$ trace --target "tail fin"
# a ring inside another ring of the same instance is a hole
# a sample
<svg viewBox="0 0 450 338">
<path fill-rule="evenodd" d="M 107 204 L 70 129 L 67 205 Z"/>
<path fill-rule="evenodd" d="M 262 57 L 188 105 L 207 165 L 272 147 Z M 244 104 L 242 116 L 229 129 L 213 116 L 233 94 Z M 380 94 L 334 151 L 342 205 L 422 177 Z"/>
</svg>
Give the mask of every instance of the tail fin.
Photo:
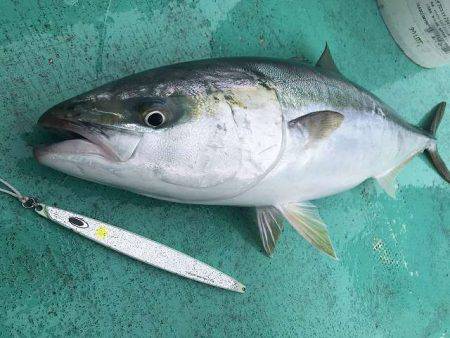
<svg viewBox="0 0 450 338">
<path fill-rule="evenodd" d="M 431 162 L 437 171 L 441 176 L 444 180 L 450 183 L 450 173 L 446 165 L 438 153 L 437 146 L 432 146 L 434 147 L 426 149 L 426 152 Z M 441 102 L 434 110 L 432 117 L 431 122 L 427 128 L 424 128 L 434 137 L 435 137 L 437 129 L 443 117 L 446 105 L 446 102 Z"/>
</svg>

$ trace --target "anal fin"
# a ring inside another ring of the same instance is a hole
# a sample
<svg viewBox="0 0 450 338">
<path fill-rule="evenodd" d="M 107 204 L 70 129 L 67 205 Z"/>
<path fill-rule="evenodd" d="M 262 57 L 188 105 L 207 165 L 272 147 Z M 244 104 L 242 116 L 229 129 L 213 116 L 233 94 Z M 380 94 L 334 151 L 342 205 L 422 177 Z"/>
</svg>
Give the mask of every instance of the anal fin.
<svg viewBox="0 0 450 338">
<path fill-rule="evenodd" d="M 395 198 L 398 185 L 396 180 L 397 176 L 402 169 L 411 161 L 415 154 L 414 155 L 409 157 L 404 161 L 397 166 L 390 170 L 386 173 L 380 176 L 375 177 L 375 178 L 379 184 L 383 189 L 390 197 Z"/>
<path fill-rule="evenodd" d="M 397 185 L 396 179 L 397 173 L 395 172 L 390 172 L 384 176 L 378 177 L 376 179 L 380 186 L 390 197 L 395 198 L 396 196 L 396 192 L 398 188 L 398 183 Z"/>
<path fill-rule="evenodd" d="M 257 210 L 257 214 L 258 226 L 263 246 L 267 254 L 270 256 L 273 254 L 276 244 L 276 243 L 280 236 L 283 229 L 283 224 L 281 216 L 279 212 L 276 208 L 272 207 L 258 207 Z"/>
<path fill-rule="evenodd" d="M 299 234 L 303 236 L 307 241 L 320 250 L 333 258 L 337 259 L 327 228 L 327 227 L 321 218 L 315 206 L 307 201 L 302 203 L 290 203 L 278 206 L 278 208 L 283 215 Z"/>
</svg>

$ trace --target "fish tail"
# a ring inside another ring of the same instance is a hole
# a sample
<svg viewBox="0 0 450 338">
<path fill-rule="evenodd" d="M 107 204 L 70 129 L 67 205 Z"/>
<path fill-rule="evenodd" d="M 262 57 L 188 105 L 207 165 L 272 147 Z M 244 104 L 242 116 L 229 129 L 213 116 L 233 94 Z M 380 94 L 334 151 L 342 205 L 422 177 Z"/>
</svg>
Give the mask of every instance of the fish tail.
<svg viewBox="0 0 450 338">
<path fill-rule="evenodd" d="M 437 147 L 436 143 L 432 143 L 434 144 L 425 150 L 427 155 L 434 167 L 440 175 L 444 180 L 450 183 L 450 173 L 445 163 L 438 153 Z M 446 102 L 442 102 L 436 106 L 432 113 L 431 120 L 428 125 L 423 128 L 435 138 L 437 129 L 443 117 L 446 105 Z"/>
</svg>

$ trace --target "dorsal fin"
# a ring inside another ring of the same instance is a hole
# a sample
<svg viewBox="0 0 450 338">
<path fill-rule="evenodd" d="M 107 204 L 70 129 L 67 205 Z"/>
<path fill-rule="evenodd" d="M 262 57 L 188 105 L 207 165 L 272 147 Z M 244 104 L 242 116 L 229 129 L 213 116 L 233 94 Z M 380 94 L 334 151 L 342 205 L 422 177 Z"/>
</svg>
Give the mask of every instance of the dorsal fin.
<svg viewBox="0 0 450 338">
<path fill-rule="evenodd" d="M 289 122 L 289 127 L 295 127 L 299 128 L 302 132 L 306 132 L 308 138 L 312 141 L 326 138 L 339 127 L 342 123 L 344 119 L 343 115 L 337 112 L 331 111 L 317 111 L 304 115 Z"/>
<path fill-rule="evenodd" d="M 316 64 L 316 67 L 326 70 L 335 72 L 339 74 L 341 74 L 334 61 L 332 57 L 331 53 L 329 49 L 328 44 L 326 44 L 324 50 Z"/>
</svg>

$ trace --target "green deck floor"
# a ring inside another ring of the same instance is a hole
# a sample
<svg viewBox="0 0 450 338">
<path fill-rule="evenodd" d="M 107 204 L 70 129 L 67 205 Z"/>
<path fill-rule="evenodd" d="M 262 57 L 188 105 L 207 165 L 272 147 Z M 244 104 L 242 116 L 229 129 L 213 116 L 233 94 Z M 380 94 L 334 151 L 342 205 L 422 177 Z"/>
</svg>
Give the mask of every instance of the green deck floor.
<svg viewBox="0 0 450 338">
<path fill-rule="evenodd" d="M 272 260 L 264 255 L 250 209 L 180 205 L 158 201 L 76 179 L 38 165 L 32 156 L 32 145 L 46 140 L 48 136 L 35 131 L 35 123 L 42 112 L 58 102 L 116 78 L 160 65 L 201 58 L 242 55 L 288 57 L 299 55 L 315 62 L 328 40 L 337 64 L 345 75 L 375 93 L 411 122 L 417 123 L 431 107 L 443 100 L 450 101 L 450 66 L 432 70 L 421 69 L 407 59 L 392 40 L 372 0 L 266 1 L 207 0 L 181 1 L 57 0 L 24 1 L 2 0 L 0 6 L 0 174 L 28 193 L 38 195 L 47 202 L 118 225 L 183 251 L 232 275 L 247 285 L 247 293 L 241 295 L 202 285 L 144 265 L 110 251 L 25 211 L 15 200 L 0 195 L 0 336 L 81 336 L 123 336 L 128 334 L 151 336 L 236 336 L 405 337 L 449 337 L 449 271 L 450 189 L 421 157 L 414 159 L 400 175 L 400 188 L 397 200 L 391 199 L 369 181 L 346 193 L 316 201 L 328 225 L 341 261 L 333 261 L 315 251 L 289 227 L 285 231 Z M 440 151 L 450 164 L 450 108 L 438 133 Z"/>
</svg>

